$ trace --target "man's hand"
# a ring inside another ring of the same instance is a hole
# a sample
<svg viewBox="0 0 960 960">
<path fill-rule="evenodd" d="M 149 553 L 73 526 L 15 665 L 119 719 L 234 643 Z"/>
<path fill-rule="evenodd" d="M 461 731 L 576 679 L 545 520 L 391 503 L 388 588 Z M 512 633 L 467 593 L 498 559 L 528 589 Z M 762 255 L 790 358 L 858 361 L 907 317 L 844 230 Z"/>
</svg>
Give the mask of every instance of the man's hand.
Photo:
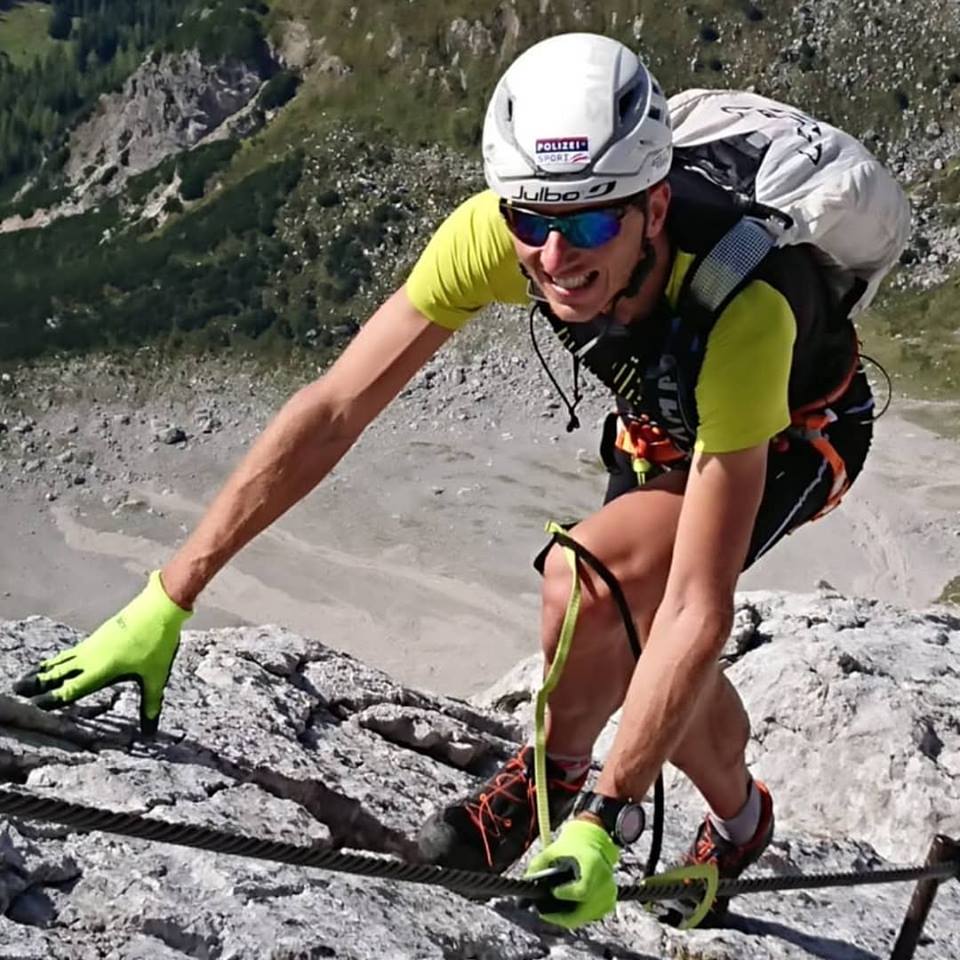
<svg viewBox="0 0 960 960">
<path fill-rule="evenodd" d="M 141 732 L 149 737 L 156 733 L 163 702 L 163 694 L 179 644 L 181 626 L 193 613 L 176 605 L 166 594 L 158 572 L 151 573 L 146 588 L 119 613 L 104 623 L 84 641 L 47 660 L 20 678 L 14 688 L 16 693 L 30 697 L 35 705 L 44 709 L 56 709 L 112 684 L 125 680 L 134 680 L 139 684 L 141 693 L 140 714 Z"/>
<path fill-rule="evenodd" d="M 541 914 L 543 920 L 571 930 L 590 922 L 602 919 L 614 910 L 617 900 L 617 887 L 612 874 L 619 861 L 619 849 L 603 827 L 589 821 L 577 819 L 565 824 L 557 839 L 532 859 L 527 870 L 527 877 L 563 863 L 572 863 L 576 873 L 575 881 L 552 888 L 551 893 L 556 899 L 572 901 L 569 911 Z"/>
</svg>

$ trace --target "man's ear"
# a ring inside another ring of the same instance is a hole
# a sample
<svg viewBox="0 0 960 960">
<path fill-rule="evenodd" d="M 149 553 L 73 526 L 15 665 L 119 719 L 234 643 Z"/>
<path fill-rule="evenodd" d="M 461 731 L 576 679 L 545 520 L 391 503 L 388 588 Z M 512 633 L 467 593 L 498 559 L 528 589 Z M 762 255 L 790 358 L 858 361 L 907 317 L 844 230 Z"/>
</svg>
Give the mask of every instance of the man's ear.
<svg viewBox="0 0 960 960">
<path fill-rule="evenodd" d="M 652 238 L 660 234 L 664 229 L 671 196 L 671 189 L 668 181 L 664 179 L 648 189 L 647 208 L 648 222 L 646 232 L 648 237 Z"/>
</svg>

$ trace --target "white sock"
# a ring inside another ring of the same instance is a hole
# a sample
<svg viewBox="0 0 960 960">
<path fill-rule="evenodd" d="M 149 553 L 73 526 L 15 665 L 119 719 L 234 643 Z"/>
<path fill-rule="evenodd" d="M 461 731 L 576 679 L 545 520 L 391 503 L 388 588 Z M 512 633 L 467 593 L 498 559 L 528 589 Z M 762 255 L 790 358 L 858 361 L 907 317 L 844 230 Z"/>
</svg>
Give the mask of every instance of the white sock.
<svg viewBox="0 0 960 960">
<path fill-rule="evenodd" d="M 729 819 L 722 819 L 711 811 L 707 814 L 714 827 L 721 836 L 733 843 L 739 845 L 745 844 L 754 838 L 760 823 L 761 811 L 761 797 L 753 780 L 751 780 L 746 803 L 740 811 L 733 817 Z"/>
</svg>

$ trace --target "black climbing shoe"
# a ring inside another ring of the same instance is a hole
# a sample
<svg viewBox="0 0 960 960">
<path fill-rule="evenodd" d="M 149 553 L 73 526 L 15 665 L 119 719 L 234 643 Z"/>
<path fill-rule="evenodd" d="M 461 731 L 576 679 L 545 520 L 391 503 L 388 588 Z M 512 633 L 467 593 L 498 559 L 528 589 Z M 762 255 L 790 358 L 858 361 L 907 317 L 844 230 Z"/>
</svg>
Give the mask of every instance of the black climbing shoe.
<svg viewBox="0 0 960 960">
<path fill-rule="evenodd" d="M 419 836 L 420 853 L 426 862 L 453 868 L 500 874 L 519 859 L 529 847 L 537 834 L 536 795 L 534 779 L 534 748 L 528 744 L 473 793 L 432 814 L 422 827 Z M 570 814 L 577 796 L 586 778 L 586 773 L 575 781 L 565 780 L 562 771 L 547 758 L 548 793 L 551 827 L 556 828 Z"/>
</svg>

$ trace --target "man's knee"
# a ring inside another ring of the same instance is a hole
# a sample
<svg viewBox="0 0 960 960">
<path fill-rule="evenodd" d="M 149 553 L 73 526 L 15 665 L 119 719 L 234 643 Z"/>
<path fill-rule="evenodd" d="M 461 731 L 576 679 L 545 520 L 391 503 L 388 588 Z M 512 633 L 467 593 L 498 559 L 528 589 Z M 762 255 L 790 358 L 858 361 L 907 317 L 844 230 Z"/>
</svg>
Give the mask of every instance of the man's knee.
<svg viewBox="0 0 960 960">
<path fill-rule="evenodd" d="M 560 545 L 554 544 L 545 555 L 542 571 L 541 592 L 541 606 L 543 627 L 543 651 L 548 661 L 552 660 L 559 642 L 560 626 L 563 621 L 571 593 L 573 582 L 572 573 Z"/>
<path fill-rule="evenodd" d="M 621 611 L 605 583 L 591 570 L 585 570 L 586 565 L 581 562 L 579 566 L 581 579 L 581 597 L 576 627 L 578 649 L 585 644 L 602 645 L 612 635 L 625 635 L 626 629 Z M 542 584 L 542 605 L 544 629 L 544 652 L 548 660 L 553 658 L 559 638 L 560 628 L 569 605 L 573 584 L 573 576 L 564 551 L 555 544 L 547 554 L 544 565 Z M 645 636 L 654 612 L 639 608 L 630 600 L 629 585 L 621 583 L 621 587 L 627 597 L 635 627 Z"/>
</svg>

